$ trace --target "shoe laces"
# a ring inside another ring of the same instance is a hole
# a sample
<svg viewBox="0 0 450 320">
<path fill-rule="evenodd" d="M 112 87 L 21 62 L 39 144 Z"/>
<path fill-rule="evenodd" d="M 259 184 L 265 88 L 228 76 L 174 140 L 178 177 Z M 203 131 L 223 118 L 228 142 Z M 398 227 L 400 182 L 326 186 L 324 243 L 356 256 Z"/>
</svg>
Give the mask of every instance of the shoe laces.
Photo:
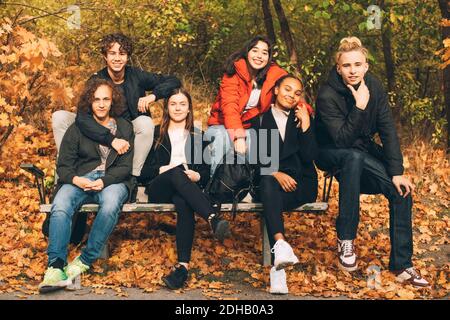
<svg viewBox="0 0 450 320">
<path fill-rule="evenodd" d="M 410 268 L 405 269 L 405 272 L 409 274 L 410 276 L 414 278 L 419 279 L 421 278 L 420 274 L 416 271 L 414 267 L 410 267 Z"/>
<path fill-rule="evenodd" d="M 277 241 L 274 245 L 272 249 L 271 248 L 271 253 L 275 253 L 275 248 L 278 247 L 283 246 L 284 241 Z"/>
<path fill-rule="evenodd" d="M 341 244 L 341 249 L 343 253 L 344 256 L 350 256 L 354 254 L 354 248 L 353 241 L 351 240 L 342 240 L 340 246 Z"/>
</svg>

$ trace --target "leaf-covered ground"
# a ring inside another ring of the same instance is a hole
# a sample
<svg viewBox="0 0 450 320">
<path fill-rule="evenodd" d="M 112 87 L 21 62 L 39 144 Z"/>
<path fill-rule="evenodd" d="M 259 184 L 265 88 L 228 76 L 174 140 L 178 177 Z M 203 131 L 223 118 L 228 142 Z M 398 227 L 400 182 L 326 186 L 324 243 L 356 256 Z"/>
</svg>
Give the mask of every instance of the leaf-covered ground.
<svg viewBox="0 0 450 320">
<path fill-rule="evenodd" d="M 299 264 L 287 270 L 290 295 L 311 295 L 323 297 L 344 296 L 361 299 L 432 299 L 448 297 L 450 268 L 449 219 L 450 167 L 442 150 L 432 150 L 430 146 L 420 143 L 415 143 L 404 149 L 406 171 L 416 185 L 414 212 L 414 264 L 433 285 L 430 289 L 418 289 L 398 284 L 387 270 L 390 246 L 388 225 L 389 217 L 387 202 L 382 196 L 361 196 L 361 218 L 356 246 L 360 261 L 359 270 L 351 274 L 340 271 L 336 264 L 336 244 L 335 221 L 337 213 L 337 184 L 334 183 L 328 213 L 321 215 L 286 213 L 285 221 L 288 240 L 300 260 Z M 37 191 L 33 188 L 31 176 L 18 169 L 20 162 L 34 162 L 51 175 L 54 162 L 54 149 L 51 133 L 40 132 L 28 126 L 21 125 L 3 149 L 0 170 L 3 178 L 0 184 L 0 196 L 2 203 L 0 210 L 0 293 L 15 292 L 22 296 L 37 294 L 37 287 L 45 271 L 47 242 L 41 232 L 44 215 L 39 213 Z M 90 287 L 94 293 L 103 294 L 106 288 L 113 288 L 119 296 L 127 296 L 122 287 L 140 288 L 145 292 L 153 292 L 161 288 L 161 278 L 176 261 L 175 237 L 162 231 L 159 227 L 162 223 L 175 224 L 175 214 L 136 214 L 123 214 L 111 238 L 112 258 L 97 261 L 92 269 L 83 279 L 83 285 Z M 224 298 L 236 292 L 235 282 L 244 282 L 263 291 L 268 291 L 269 281 L 269 267 L 261 266 L 261 234 L 258 215 L 251 213 L 240 214 L 231 224 L 232 237 L 221 244 L 214 240 L 206 223 L 198 219 L 192 258 L 191 278 L 185 291 L 198 288 L 209 298 Z M 372 289 L 367 284 L 368 275 L 367 268 L 378 265 L 381 270 L 381 284 Z M 80 253 L 80 248 L 70 247 L 70 260 Z"/>
</svg>

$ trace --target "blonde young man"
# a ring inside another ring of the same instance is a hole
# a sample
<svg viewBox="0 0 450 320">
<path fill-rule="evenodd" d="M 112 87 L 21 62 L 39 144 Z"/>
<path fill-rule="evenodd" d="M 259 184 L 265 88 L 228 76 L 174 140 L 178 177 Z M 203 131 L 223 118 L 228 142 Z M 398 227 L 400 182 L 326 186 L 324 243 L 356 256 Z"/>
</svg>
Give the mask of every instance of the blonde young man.
<svg viewBox="0 0 450 320">
<path fill-rule="evenodd" d="M 339 191 L 339 215 L 336 222 L 338 241 L 338 256 L 339 266 L 346 271 L 355 271 L 358 265 L 354 242 L 358 229 L 360 207 L 359 200 L 360 194 L 382 194 L 389 200 L 390 224 L 390 237 L 391 247 L 389 269 L 397 275 L 397 280 L 421 287 L 426 287 L 430 284 L 415 270 L 412 264 L 413 245 L 412 228 L 412 193 L 415 187 L 403 174 L 403 160 L 395 125 L 390 109 L 386 92 L 383 88 L 381 82 L 368 72 L 369 66 L 367 59 L 368 52 L 357 37 L 342 38 L 336 57 L 336 65 L 330 73 L 327 83 L 321 87 L 316 103 L 317 107 L 316 126 L 319 146 L 318 167 L 323 170 L 338 169 Z M 373 138 L 376 133 L 381 137 L 382 146 L 375 143 Z"/>
</svg>

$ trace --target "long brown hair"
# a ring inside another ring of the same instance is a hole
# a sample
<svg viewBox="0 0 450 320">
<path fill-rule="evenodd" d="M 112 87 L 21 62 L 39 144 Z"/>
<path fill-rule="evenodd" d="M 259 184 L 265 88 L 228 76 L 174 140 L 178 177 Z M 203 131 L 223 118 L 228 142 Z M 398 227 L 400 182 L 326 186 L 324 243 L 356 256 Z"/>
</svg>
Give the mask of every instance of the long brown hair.
<svg viewBox="0 0 450 320">
<path fill-rule="evenodd" d="M 171 97 L 177 94 L 182 94 L 188 99 L 189 112 L 186 119 L 185 129 L 189 132 L 193 131 L 194 125 L 193 108 L 192 99 L 189 93 L 183 88 L 178 88 L 173 90 L 170 94 L 164 101 L 163 113 L 159 132 L 159 136 L 155 143 L 155 149 L 160 146 L 164 138 L 167 134 L 170 121 L 169 111 L 168 109 L 169 101 Z"/>
<path fill-rule="evenodd" d="M 111 108 L 109 112 L 110 116 L 115 118 L 121 116 L 125 110 L 125 99 L 122 94 L 119 90 L 111 81 L 95 77 L 89 80 L 88 80 L 86 84 L 78 102 L 78 110 L 79 110 L 85 113 L 92 113 L 92 104 L 94 100 L 94 95 L 96 91 L 99 87 L 104 85 L 109 87 L 112 91 L 112 101 Z"/>
</svg>

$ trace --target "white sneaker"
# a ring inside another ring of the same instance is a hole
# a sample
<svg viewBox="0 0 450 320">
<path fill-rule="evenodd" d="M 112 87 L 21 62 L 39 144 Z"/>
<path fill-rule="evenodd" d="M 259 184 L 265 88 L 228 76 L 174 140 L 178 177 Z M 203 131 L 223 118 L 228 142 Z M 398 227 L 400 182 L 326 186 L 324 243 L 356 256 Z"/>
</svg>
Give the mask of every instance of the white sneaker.
<svg viewBox="0 0 450 320">
<path fill-rule="evenodd" d="M 338 238 L 338 255 L 339 267 L 346 271 L 351 272 L 357 270 L 358 265 L 357 262 L 357 257 L 354 248 L 353 240 L 339 240 Z"/>
<path fill-rule="evenodd" d="M 426 287 L 430 286 L 429 282 L 423 278 L 422 277 L 413 267 L 411 267 L 397 272 L 393 272 L 396 274 L 396 280 L 401 283 L 410 284 L 416 287 Z"/>
<path fill-rule="evenodd" d="M 286 273 L 284 269 L 278 270 L 277 271 L 275 267 L 272 267 L 270 271 L 270 293 L 273 294 L 288 294 L 288 289 L 286 281 Z"/>
<path fill-rule="evenodd" d="M 298 263 L 299 261 L 290 245 L 284 240 L 280 239 L 275 243 L 273 249 L 272 247 L 271 252 L 275 254 L 274 265 L 277 271 L 278 270 L 279 270 L 291 265 Z"/>
</svg>

